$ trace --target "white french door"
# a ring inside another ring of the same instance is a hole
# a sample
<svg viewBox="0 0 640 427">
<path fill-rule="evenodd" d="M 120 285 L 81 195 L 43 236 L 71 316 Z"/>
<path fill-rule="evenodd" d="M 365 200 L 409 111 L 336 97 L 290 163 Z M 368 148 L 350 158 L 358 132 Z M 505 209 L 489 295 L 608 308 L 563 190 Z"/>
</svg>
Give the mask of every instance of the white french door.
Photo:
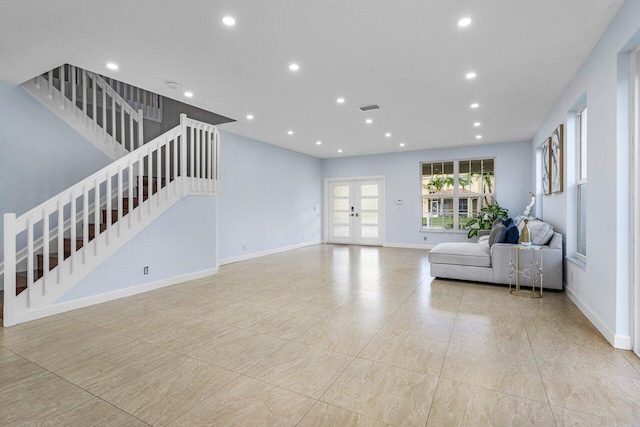
<svg viewBox="0 0 640 427">
<path fill-rule="evenodd" d="M 383 179 L 351 179 L 349 180 L 328 180 L 327 197 L 328 207 L 327 211 L 328 243 L 370 245 L 383 245 L 384 218 L 383 207 Z"/>
</svg>

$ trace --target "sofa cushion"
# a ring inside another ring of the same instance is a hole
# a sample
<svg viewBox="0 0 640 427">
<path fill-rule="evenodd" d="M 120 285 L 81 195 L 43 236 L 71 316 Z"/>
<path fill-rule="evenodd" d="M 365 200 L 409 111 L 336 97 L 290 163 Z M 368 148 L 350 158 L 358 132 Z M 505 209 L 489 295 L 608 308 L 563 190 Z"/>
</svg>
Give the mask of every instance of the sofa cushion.
<svg viewBox="0 0 640 427">
<path fill-rule="evenodd" d="M 554 234 L 554 230 L 552 226 L 545 222 L 541 220 L 536 219 L 528 222 L 529 227 L 531 234 L 532 244 L 537 245 L 547 245 L 550 241 Z"/>
<path fill-rule="evenodd" d="M 554 230 L 552 226 L 545 222 L 540 219 L 533 217 L 529 217 L 528 222 L 529 228 L 531 232 L 531 240 L 533 245 L 548 245 L 552 238 L 554 234 Z M 518 227 L 518 231 L 522 234 L 522 230 L 524 226 L 524 221 L 522 220 L 526 217 L 518 217 L 515 222 Z"/>
<path fill-rule="evenodd" d="M 493 227 L 489 236 L 489 246 L 491 247 L 496 241 L 501 232 L 504 227 L 501 223 L 499 223 Z"/>
<path fill-rule="evenodd" d="M 484 267 L 490 267 L 491 265 L 489 245 L 487 241 L 477 243 L 451 242 L 441 243 L 435 246 L 429 253 L 429 261 L 433 263 L 458 265 Z"/>
<path fill-rule="evenodd" d="M 502 243 L 517 244 L 518 242 L 519 234 L 517 226 L 512 221 L 500 231 L 500 233 L 497 238 L 495 243 Z"/>
</svg>

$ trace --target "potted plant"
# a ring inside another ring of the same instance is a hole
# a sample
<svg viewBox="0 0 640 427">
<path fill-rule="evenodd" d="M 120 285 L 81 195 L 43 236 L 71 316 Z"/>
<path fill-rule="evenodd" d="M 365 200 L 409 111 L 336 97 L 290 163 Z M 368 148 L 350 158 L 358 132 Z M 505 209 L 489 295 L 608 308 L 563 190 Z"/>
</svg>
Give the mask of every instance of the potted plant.
<svg viewBox="0 0 640 427">
<path fill-rule="evenodd" d="M 508 209 L 502 207 L 496 202 L 495 204 L 489 205 L 482 208 L 478 214 L 467 222 L 466 227 L 469 231 L 468 234 L 468 238 L 476 236 L 480 230 L 490 230 L 494 221 L 499 218 L 504 219 L 508 219 Z"/>
</svg>

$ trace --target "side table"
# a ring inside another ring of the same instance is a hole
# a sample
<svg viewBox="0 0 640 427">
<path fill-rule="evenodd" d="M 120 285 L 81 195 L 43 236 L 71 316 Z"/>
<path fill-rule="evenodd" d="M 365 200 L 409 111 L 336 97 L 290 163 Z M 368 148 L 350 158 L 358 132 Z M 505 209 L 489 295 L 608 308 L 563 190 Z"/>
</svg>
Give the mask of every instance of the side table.
<svg viewBox="0 0 640 427">
<path fill-rule="evenodd" d="M 542 246 L 532 245 L 523 245 L 519 244 L 513 246 L 510 253 L 510 271 L 509 290 L 512 295 L 527 298 L 542 298 L 543 294 L 543 253 Z M 530 290 L 520 290 L 521 283 L 520 277 L 522 276 L 529 279 L 532 289 Z M 512 290 L 512 280 L 515 273 L 515 288 Z M 514 260 L 514 253 L 515 255 L 515 263 Z M 523 258 L 526 258 L 523 263 Z"/>
</svg>

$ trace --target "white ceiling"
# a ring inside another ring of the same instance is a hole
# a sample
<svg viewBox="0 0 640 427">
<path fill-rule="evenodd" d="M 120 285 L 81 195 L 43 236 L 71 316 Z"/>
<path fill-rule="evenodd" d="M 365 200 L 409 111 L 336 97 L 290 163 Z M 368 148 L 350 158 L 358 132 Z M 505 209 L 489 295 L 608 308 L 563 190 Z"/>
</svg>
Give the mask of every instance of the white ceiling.
<svg viewBox="0 0 640 427">
<path fill-rule="evenodd" d="M 195 96 L 186 102 L 239 121 L 220 126 L 226 130 L 322 158 L 499 142 L 530 140 L 538 127 L 624 1 L 620 0 L 316 0 L 191 0 L 187 1 L 131 0 L 88 1 L 84 0 L 2 0 L 0 15 L 0 80 L 19 83 L 63 63 L 71 63 L 185 102 L 182 92 L 192 90 Z M 362 114 L 356 107 L 378 102 L 383 109 Z M 226 14 L 236 17 L 237 25 L 231 29 L 220 22 Z M 468 28 L 459 28 L 456 21 L 467 15 L 474 20 Z M 466 81 L 465 74 L 472 69 L 479 75 L 474 81 Z M 110 60 L 121 67 L 115 73 L 104 66 Z M 294 74 L 287 67 L 292 62 L 300 63 L 300 70 Z M 166 81 L 179 82 L 179 90 L 167 89 Z M 473 101 L 482 104 L 476 111 L 468 107 Z M 335 101 L 340 95 L 347 100 L 340 106 Z M 252 122 L 245 119 L 249 112 L 256 116 Z M 474 121 L 482 122 L 480 129 L 472 126 Z M 373 118 L 373 124 L 365 124 L 365 118 Z"/>
</svg>

